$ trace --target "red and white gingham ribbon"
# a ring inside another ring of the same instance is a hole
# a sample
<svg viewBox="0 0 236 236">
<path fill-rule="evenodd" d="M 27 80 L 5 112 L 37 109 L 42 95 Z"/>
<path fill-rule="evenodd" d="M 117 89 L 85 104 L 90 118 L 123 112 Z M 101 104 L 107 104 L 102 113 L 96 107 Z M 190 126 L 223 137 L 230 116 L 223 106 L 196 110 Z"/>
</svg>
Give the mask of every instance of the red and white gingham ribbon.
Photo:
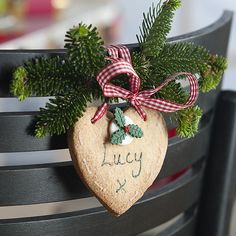
<svg viewBox="0 0 236 236">
<path fill-rule="evenodd" d="M 130 102 L 135 108 L 142 119 L 146 120 L 146 114 L 142 107 L 142 106 L 162 112 L 175 112 L 182 109 L 192 106 L 198 98 L 198 85 L 197 78 L 193 74 L 184 72 L 176 73 L 168 78 L 159 86 L 153 89 L 143 91 L 139 92 L 140 86 L 140 79 L 134 70 L 132 66 L 131 58 L 129 50 L 126 46 L 111 46 L 107 48 L 109 57 L 112 63 L 108 65 L 100 71 L 96 78 L 103 91 L 104 97 L 113 97 L 125 99 L 129 100 Z M 189 82 L 190 86 L 190 94 L 188 99 L 185 104 L 180 104 L 160 99 L 151 98 L 151 96 L 160 90 L 170 82 L 176 79 L 179 76 L 186 76 Z M 118 86 L 109 83 L 111 79 L 121 74 L 127 74 L 129 79 L 130 87 L 130 91 Z M 101 118 L 102 118 L 109 108 L 109 104 L 105 101 L 98 109 L 90 122 L 94 123 Z"/>
</svg>

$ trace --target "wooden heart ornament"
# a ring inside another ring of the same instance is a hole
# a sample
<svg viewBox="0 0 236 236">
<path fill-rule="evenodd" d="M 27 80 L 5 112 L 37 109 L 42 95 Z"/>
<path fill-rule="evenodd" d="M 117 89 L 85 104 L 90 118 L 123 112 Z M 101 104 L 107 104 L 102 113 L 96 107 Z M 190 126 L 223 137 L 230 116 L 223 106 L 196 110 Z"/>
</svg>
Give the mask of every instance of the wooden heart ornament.
<svg viewBox="0 0 236 236">
<path fill-rule="evenodd" d="M 94 124 L 91 123 L 91 119 L 96 111 L 97 107 L 90 107 L 69 132 L 68 140 L 70 153 L 76 169 L 81 178 L 89 188 L 96 196 L 106 208 L 116 215 L 121 215 L 131 207 L 136 201 L 142 197 L 145 192 L 153 183 L 160 171 L 165 157 L 168 143 L 168 136 L 165 122 L 161 114 L 153 110 L 145 109 L 147 116 L 147 121 L 143 121 L 137 113 L 134 108 L 128 108 L 123 114 L 128 117 L 137 125 L 141 128 L 144 134 L 142 138 L 135 139 L 128 145 L 115 145 L 111 144 L 110 139 L 109 127 L 114 117 L 110 111 L 100 120 Z"/>
</svg>

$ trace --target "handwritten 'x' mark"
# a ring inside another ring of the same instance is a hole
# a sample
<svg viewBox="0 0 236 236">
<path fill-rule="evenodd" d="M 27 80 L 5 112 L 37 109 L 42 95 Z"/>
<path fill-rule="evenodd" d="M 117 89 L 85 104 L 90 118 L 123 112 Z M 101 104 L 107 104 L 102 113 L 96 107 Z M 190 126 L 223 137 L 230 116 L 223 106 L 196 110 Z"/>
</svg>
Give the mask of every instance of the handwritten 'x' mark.
<svg viewBox="0 0 236 236">
<path fill-rule="evenodd" d="M 126 189 L 125 191 L 124 187 L 126 183 L 126 179 L 125 178 L 123 183 L 122 184 L 118 178 L 117 181 L 119 185 L 119 187 L 116 191 L 116 193 L 117 193 L 122 190 L 122 191 L 126 192 Z"/>
</svg>

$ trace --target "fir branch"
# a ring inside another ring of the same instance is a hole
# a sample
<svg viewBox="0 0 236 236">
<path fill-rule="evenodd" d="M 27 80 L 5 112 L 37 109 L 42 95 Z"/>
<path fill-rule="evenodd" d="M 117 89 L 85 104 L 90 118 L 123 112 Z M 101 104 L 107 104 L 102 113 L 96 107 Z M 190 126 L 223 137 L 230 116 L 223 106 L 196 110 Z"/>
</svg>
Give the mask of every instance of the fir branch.
<svg viewBox="0 0 236 236">
<path fill-rule="evenodd" d="M 91 27 L 80 24 L 79 26 L 74 28 L 67 32 L 66 47 L 68 51 L 64 59 L 59 57 L 34 59 L 29 61 L 22 67 L 18 68 L 14 74 L 13 82 L 11 86 L 11 92 L 21 100 L 22 100 L 31 95 L 42 96 L 48 96 L 65 95 L 71 93 L 76 90 L 86 89 L 88 93 L 90 93 L 93 98 L 97 99 L 102 97 L 102 92 L 97 82 L 94 77 L 98 70 L 104 67 L 106 63 L 105 54 L 105 50 L 102 42 L 96 29 Z"/>
<path fill-rule="evenodd" d="M 21 100 L 31 95 L 42 96 L 57 96 L 48 103 L 45 108 L 42 108 L 39 115 L 35 133 L 37 137 L 43 137 L 46 133 L 53 134 L 58 134 L 65 133 L 67 129 L 73 125 L 82 114 L 87 105 L 87 102 L 90 102 L 92 97 L 96 99 L 102 97 L 102 91 L 94 77 L 89 77 L 96 74 L 98 70 L 104 67 L 106 62 L 105 55 L 105 50 L 102 46 L 103 43 L 96 30 L 97 29 L 82 24 L 74 28 L 67 33 L 67 45 L 68 51 L 64 59 L 59 57 L 34 59 L 29 61 L 22 67 L 17 68 L 14 74 L 14 78 L 11 87 L 11 92 Z"/>
<path fill-rule="evenodd" d="M 92 25 L 87 26 L 81 23 L 77 26 L 71 29 L 66 33 L 66 37 L 65 42 L 66 42 L 65 47 L 68 51 L 67 50 L 68 56 L 68 60 L 74 67 L 79 75 L 81 75 L 86 78 L 94 78 L 101 69 L 105 66 L 107 62 L 105 57 L 106 53 L 103 42 L 97 31 L 97 29 L 92 27 Z"/>
<path fill-rule="evenodd" d="M 73 69 L 65 63 L 65 61 L 58 57 L 50 58 L 44 58 L 42 57 L 29 61 L 22 67 L 17 68 L 13 75 L 13 81 L 11 85 L 11 91 L 19 100 L 23 100 L 29 96 L 54 96 L 58 95 L 67 94 L 74 90 L 79 86 L 78 82 L 72 79 L 77 75 L 73 73 Z"/>
<path fill-rule="evenodd" d="M 197 106 L 193 106 L 195 107 L 191 107 L 178 111 L 176 114 L 176 118 L 178 126 L 177 127 L 176 132 L 177 130 L 177 135 L 183 138 L 189 138 L 194 136 L 198 131 L 199 122 L 202 116 L 202 110 Z"/>
<path fill-rule="evenodd" d="M 90 98 L 85 96 L 83 92 L 78 93 L 74 93 L 70 95 L 64 97 L 62 96 L 58 96 L 52 99 L 46 104 L 45 108 L 41 108 L 37 120 L 35 133 L 36 137 L 44 137 L 47 133 L 51 135 L 56 134 L 61 134 L 66 132 L 78 119 L 78 118 L 82 117 L 83 113 L 85 110 L 87 105 L 87 101 L 91 101 Z"/>
<path fill-rule="evenodd" d="M 139 27 L 141 36 L 137 35 L 136 36 L 138 41 L 140 45 L 140 46 L 145 42 L 146 42 L 147 37 L 158 15 L 160 14 L 162 1 L 160 0 L 157 4 L 156 8 L 153 2 L 152 6 L 149 9 L 148 13 L 147 14 L 143 13 L 143 18 L 142 27 Z"/>
<path fill-rule="evenodd" d="M 140 44 L 141 49 L 145 56 L 152 57 L 157 57 L 162 49 L 166 42 L 167 35 L 171 29 L 171 25 L 174 14 L 174 11 L 180 6 L 181 2 L 180 0 L 166 0 L 160 7 L 160 2 L 158 3 L 156 8 L 152 7 L 147 15 L 144 15 L 144 18 L 141 31 L 141 35 L 142 36 L 138 37 Z"/>
<path fill-rule="evenodd" d="M 182 103 L 182 104 L 186 102 L 188 97 L 188 94 L 181 84 L 181 83 L 173 81 L 168 84 L 168 85 L 164 87 L 156 94 L 155 95 L 156 98 L 164 99 L 165 100 L 178 103 Z"/>
<path fill-rule="evenodd" d="M 22 66 L 20 66 L 15 70 L 13 74 L 13 78 L 12 82 L 10 86 L 10 92 L 15 96 L 21 101 L 25 100 L 30 94 L 30 92 L 27 85 L 26 85 L 28 74 L 26 69 Z"/>
<path fill-rule="evenodd" d="M 185 72 L 194 73 L 192 74 L 200 73 L 200 68 L 204 68 L 210 56 L 208 51 L 203 47 L 195 45 L 192 43 L 171 43 L 173 44 L 166 43 L 164 47 L 160 53 L 157 59 L 151 59 L 151 73 L 150 77 L 152 80 L 143 81 L 143 85 L 145 89 L 149 88 L 153 85 L 157 86 L 164 82 L 167 77 L 175 73 L 184 71 Z M 162 99 L 179 103 L 185 103 L 188 96 L 187 92 L 178 81 L 173 81 L 159 91 L 155 96 L 156 98 L 160 98 Z"/>
<path fill-rule="evenodd" d="M 141 79 L 141 90 L 144 90 L 145 86 L 147 88 L 148 86 L 152 87 L 153 85 L 151 77 L 151 65 L 150 60 L 145 57 L 144 54 L 143 54 L 139 52 L 134 52 L 131 54 L 132 64 L 135 71 Z M 125 81 L 127 81 L 126 79 Z"/>
<path fill-rule="evenodd" d="M 199 73 L 200 69 L 204 67 L 208 61 L 210 56 L 209 52 L 204 47 L 195 45 L 192 43 L 167 43 L 163 48 L 158 57 L 158 59 L 152 60 L 153 72 L 155 76 L 163 80 L 168 76 L 173 74 L 177 72 L 188 72 L 194 74 Z"/>
<path fill-rule="evenodd" d="M 223 74 L 227 67 L 227 61 L 224 57 L 216 55 L 212 55 L 209 59 L 207 66 L 204 67 L 200 69 L 200 73 L 201 77 L 199 80 L 199 85 L 200 91 L 204 92 L 208 92 L 211 90 L 216 88 L 220 82 L 222 78 Z"/>
</svg>

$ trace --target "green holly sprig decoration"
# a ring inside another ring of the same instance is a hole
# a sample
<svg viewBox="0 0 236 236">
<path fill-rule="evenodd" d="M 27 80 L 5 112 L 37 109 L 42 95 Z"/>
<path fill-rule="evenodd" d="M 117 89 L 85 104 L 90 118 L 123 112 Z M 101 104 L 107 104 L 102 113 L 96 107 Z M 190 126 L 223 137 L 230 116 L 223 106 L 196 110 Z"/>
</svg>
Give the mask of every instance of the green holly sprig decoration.
<svg viewBox="0 0 236 236">
<path fill-rule="evenodd" d="M 103 41 L 95 27 L 81 23 L 72 28 L 66 33 L 65 42 L 66 53 L 62 57 L 58 56 L 54 57 L 42 57 L 29 60 L 22 66 L 17 68 L 14 73 L 11 88 L 12 94 L 22 101 L 30 96 L 53 96 L 46 105 L 45 107 L 40 109 L 35 128 L 35 137 L 42 137 L 48 134 L 52 135 L 65 133 L 82 116 L 87 107 L 87 104 L 93 100 L 100 99 L 104 100 L 102 91 L 96 80 L 96 74 L 110 62 L 106 58 L 106 51 Z M 141 85 L 140 90 L 147 90 L 158 86 L 164 82 L 168 76 L 172 75 L 179 72 L 185 72 L 195 74 L 199 76 L 199 90 L 203 93 L 211 91 L 217 87 L 227 66 L 227 62 L 225 58 L 221 56 L 212 54 L 204 47 L 187 42 L 179 42 L 171 43 L 167 41 L 167 36 L 170 31 L 175 11 L 181 6 L 181 0 L 159 0 L 157 4 L 152 6 L 144 16 L 142 24 L 140 28 L 140 33 L 137 37 L 140 50 L 131 53 L 133 68 L 141 79 Z M 202 116 L 202 109 L 196 105 L 175 113 L 170 117 L 177 129 L 177 135 L 181 137 L 192 137 L 197 133 L 199 121 Z M 152 97 L 179 103 L 185 103 L 189 94 L 186 91 L 177 80 L 170 83 Z M 117 85 L 127 89 L 129 88 L 128 78 L 124 79 L 128 75 L 120 75 L 113 82 Z M 121 139 L 124 135 L 121 131 L 120 135 Z M 111 98 L 109 102 L 116 100 Z"/>
<path fill-rule="evenodd" d="M 115 110 L 114 115 L 114 119 L 119 129 L 112 134 L 111 139 L 111 143 L 114 144 L 122 144 L 123 140 L 125 139 L 127 135 L 129 135 L 135 138 L 139 138 L 143 137 L 143 132 L 141 128 L 137 125 L 133 124 L 131 124 L 127 126 L 125 124 L 125 118 L 123 112 L 120 108 L 117 107 Z"/>
</svg>

